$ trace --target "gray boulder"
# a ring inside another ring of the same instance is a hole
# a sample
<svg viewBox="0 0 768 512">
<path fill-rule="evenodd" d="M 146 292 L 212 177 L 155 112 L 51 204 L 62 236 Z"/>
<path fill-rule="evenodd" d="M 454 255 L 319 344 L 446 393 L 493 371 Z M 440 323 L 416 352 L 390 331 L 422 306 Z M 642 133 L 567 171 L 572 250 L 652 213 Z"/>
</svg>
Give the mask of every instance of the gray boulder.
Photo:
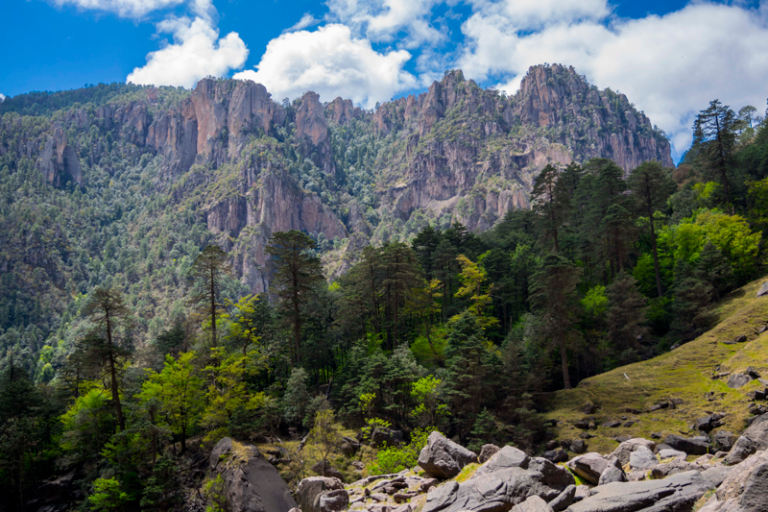
<svg viewBox="0 0 768 512">
<path fill-rule="evenodd" d="M 734 440 L 736 439 L 734 434 L 729 431 L 722 430 L 715 433 L 714 437 L 714 441 L 716 446 L 719 450 L 725 451 L 729 451 L 733 448 Z"/>
<path fill-rule="evenodd" d="M 479 456 L 479 461 L 482 465 L 489 460 L 492 456 L 499 452 L 501 448 L 495 445 L 491 444 L 487 444 L 482 446 Z"/>
<path fill-rule="evenodd" d="M 558 497 L 548 503 L 553 512 L 560 512 L 566 509 L 570 505 L 574 502 L 575 497 L 577 488 L 575 485 L 570 485 L 562 491 Z"/>
<path fill-rule="evenodd" d="M 371 444 L 377 448 L 385 446 L 393 446 L 399 444 L 403 441 L 403 432 L 400 430 L 396 430 L 385 427 L 379 427 L 375 427 L 371 435 Z"/>
<path fill-rule="evenodd" d="M 327 477 L 310 477 L 301 480 L 297 488 L 296 494 L 298 501 L 298 505 L 302 512 L 328 512 L 342 510 L 340 509 L 325 509 L 321 507 L 333 507 L 338 506 L 345 501 L 340 492 L 347 493 L 342 482 L 339 479 Z M 347 494 L 346 505 L 350 502 Z"/>
<path fill-rule="evenodd" d="M 340 489 L 321 494 L 319 497 L 317 512 L 340 512 L 349 508 L 349 493 L 344 489 Z"/>
<path fill-rule="evenodd" d="M 730 468 L 727 476 L 719 486 L 714 496 L 701 508 L 699 512 L 763 512 L 768 510 L 768 452 L 759 452 L 749 457 L 737 465 Z"/>
<path fill-rule="evenodd" d="M 667 448 L 659 450 L 658 454 L 661 460 L 672 459 L 680 459 L 684 460 L 687 458 L 687 454 L 684 452 L 670 448 Z"/>
<path fill-rule="evenodd" d="M 735 389 L 740 388 L 747 384 L 753 380 L 751 376 L 743 373 L 736 374 L 731 374 L 727 382 L 727 387 Z"/>
<path fill-rule="evenodd" d="M 697 472 L 689 472 L 676 475 L 663 480 L 652 480 L 624 483 L 614 483 L 594 488 L 590 496 L 570 506 L 566 512 L 657 512 L 690 511 L 694 503 L 708 491 L 713 489 L 710 483 L 701 475 Z"/>
<path fill-rule="evenodd" d="M 760 297 L 768 295 L 768 281 L 767 281 L 762 284 L 760 288 L 757 292 L 757 297 Z"/>
<path fill-rule="evenodd" d="M 312 466 L 311 470 L 321 476 L 337 478 L 343 482 L 344 478 L 342 473 L 328 462 L 326 461 L 319 461 Z"/>
<path fill-rule="evenodd" d="M 710 446 L 707 438 L 703 436 L 699 436 L 691 438 L 687 438 L 677 435 L 669 435 L 664 440 L 665 444 L 676 450 L 682 451 L 690 455 L 702 455 L 708 453 Z"/>
<path fill-rule="evenodd" d="M 652 441 L 642 438 L 634 438 L 623 442 L 615 449 L 611 456 L 617 458 L 622 466 L 629 464 L 631 453 L 642 447 L 646 448 L 653 452 L 656 447 L 656 443 Z"/>
<path fill-rule="evenodd" d="M 593 484 L 597 485 L 603 472 L 610 466 L 620 467 L 618 459 L 607 459 L 598 453 L 592 452 L 573 458 L 568 464 L 569 468 L 582 478 Z"/>
<path fill-rule="evenodd" d="M 756 418 L 737 440 L 724 460 L 725 464 L 730 465 L 738 464 L 754 453 L 768 448 L 768 414 Z"/>
<path fill-rule="evenodd" d="M 228 437 L 218 441 L 209 458 L 209 468 L 211 473 L 221 475 L 224 482 L 225 507 L 227 512 L 287 512 L 296 506 L 296 502 L 291 494 L 290 490 L 277 471 L 253 445 L 240 445 Z M 307 508 L 304 512 L 310 512 Z"/>
<path fill-rule="evenodd" d="M 629 465 L 632 470 L 648 470 L 659 464 L 659 462 L 653 452 L 649 448 L 642 446 L 630 454 L 630 458 Z"/>
<path fill-rule="evenodd" d="M 478 461 L 477 455 L 473 452 L 448 439 L 440 433 L 435 431 L 429 435 L 427 444 L 422 450 L 419 455 L 418 464 L 425 472 L 429 476 L 444 479 L 448 479 L 458 475 L 462 468 L 468 464 Z"/>
<path fill-rule="evenodd" d="M 555 463 L 564 462 L 568 460 L 568 455 L 564 450 L 560 449 L 554 450 L 548 450 L 543 453 L 543 457 L 550 461 Z"/>
<path fill-rule="evenodd" d="M 581 454 L 585 452 L 587 448 L 586 442 L 582 439 L 577 439 L 570 442 L 569 447 L 570 451 L 577 454 Z"/>
<path fill-rule="evenodd" d="M 598 484 L 600 486 L 605 485 L 616 482 L 627 482 L 627 477 L 623 470 L 615 466 L 609 466 L 600 476 Z"/>
<path fill-rule="evenodd" d="M 553 512 L 553 510 L 544 500 L 537 496 L 531 496 L 522 503 L 516 505 L 512 508 L 512 512 Z"/>
<path fill-rule="evenodd" d="M 503 469 L 518 467 L 528 469 L 530 458 L 526 453 L 516 448 L 509 446 L 505 446 L 492 457 L 476 471 L 475 476 L 479 476 L 497 471 Z"/>
</svg>

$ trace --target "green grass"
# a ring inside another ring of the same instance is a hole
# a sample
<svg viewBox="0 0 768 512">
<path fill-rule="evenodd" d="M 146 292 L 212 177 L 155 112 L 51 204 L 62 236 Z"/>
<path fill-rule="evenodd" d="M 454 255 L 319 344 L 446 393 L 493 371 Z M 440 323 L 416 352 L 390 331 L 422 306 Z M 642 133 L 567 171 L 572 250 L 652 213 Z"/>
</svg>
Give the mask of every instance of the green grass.
<svg viewBox="0 0 768 512">
<path fill-rule="evenodd" d="M 756 291 L 766 278 L 761 278 L 731 293 L 713 308 L 718 320 L 713 328 L 698 338 L 675 350 L 646 361 L 625 366 L 582 381 L 576 389 L 555 392 L 548 400 L 549 412 L 542 416 L 546 419 L 558 419 L 557 435 L 559 439 L 576 439 L 581 432 L 572 423 L 586 416 L 579 410 L 589 401 L 600 407 L 595 414 L 598 428 L 589 432 L 597 437 L 587 440 L 588 451 L 610 452 L 618 445 L 611 437 L 622 435 L 650 438 L 651 433 L 695 435 L 688 427 L 695 419 L 713 412 L 726 412 L 723 429 L 739 433 L 745 426 L 745 420 L 749 417 L 747 393 L 761 386 L 756 380 L 739 389 L 727 388 L 727 378 L 713 379 L 715 372 L 739 372 L 751 365 L 768 379 L 768 333 L 757 334 L 758 327 L 768 323 L 768 297 L 756 298 Z M 651 405 L 672 398 L 681 398 L 684 403 L 675 409 L 663 409 L 652 413 L 632 414 L 626 412 L 627 407 L 646 411 Z M 604 428 L 599 425 L 606 421 L 621 418 L 622 415 L 639 422 L 630 427 Z M 720 341 L 731 340 L 743 333 L 749 338 L 745 344 L 725 345 Z M 706 401 L 705 394 L 712 391 L 717 394 L 714 401 Z"/>
</svg>

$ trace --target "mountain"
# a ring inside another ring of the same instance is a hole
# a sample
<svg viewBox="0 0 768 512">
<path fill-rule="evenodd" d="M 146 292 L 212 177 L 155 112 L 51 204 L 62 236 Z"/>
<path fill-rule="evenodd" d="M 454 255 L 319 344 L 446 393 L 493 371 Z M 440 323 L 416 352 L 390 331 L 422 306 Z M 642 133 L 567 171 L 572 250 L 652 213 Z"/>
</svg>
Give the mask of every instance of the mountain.
<svg viewBox="0 0 768 512">
<path fill-rule="evenodd" d="M 0 105 L 0 166 L 4 188 L 0 264 L 4 299 L 0 301 L 0 329 L 18 328 L 32 355 L 57 328 L 64 338 L 68 304 L 104 280 L 153 292 L 137 304 L 138 332 L 155 333 L 183 306 L 184 275 L 200 246 L 218 242 L 229 254 L 243 288 L 260 293 L 268 287 L 265 246 L 273 232 L 297 229 L 316 238 L 328 276 L 337 276 L 352 265 L 364 245 L 411 237 L 430 222 L 444 229 L 457 220 L 475 232 L 490 228 L 511 209 L 526 208 L 534 176 L 548 163 L 563 165 L 596 157 L 612 158 L 626 171 L 649 159 L 672 167 L 669 142 L 623 95 L 593 87 L 571 67 L 549 65 L 532 67 L 513 96 L 482 88 L 458 71 L 448 72 L 425 93 L 385 103 L 371 113 L 340 98 L 324 105 L 313 91 L 294 101 L 275 102 L 264 86 L 248 81 L 204 79 L 193 89 L 112 84 L 54 93 L 35 93 L 9 98 Z M 34 324 L 42 330 L 30 333 L 28 327 Z"/>
</svg>

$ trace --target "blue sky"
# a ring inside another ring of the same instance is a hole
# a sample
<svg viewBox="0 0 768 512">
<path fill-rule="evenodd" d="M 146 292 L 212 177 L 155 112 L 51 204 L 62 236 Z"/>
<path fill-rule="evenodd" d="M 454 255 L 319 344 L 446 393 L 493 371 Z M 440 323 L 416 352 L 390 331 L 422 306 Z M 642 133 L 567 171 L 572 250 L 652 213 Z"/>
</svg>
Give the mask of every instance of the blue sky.
<svg viewBox="0 0 768 512">
<path fill-rule="evenodd" d="M 768 0 L 722 2 L 569 0 L 333 0 L 323 2 L 296 0 L 4 0 L 0 93 L 14 95 L 30 91 L 71 89 L 90 83 L 121 81 L 190 86 L 206 74 L 251 79 L 264 83 L 277 99 L 296 96 L 313 89 L 327 102 L 340 95 L 370 109 L 376 102 L 423 90 L 447 69 L 459 68 L 482 85 L 513 93 L 530 65 L 546 62 L 570 64 L 597 86 L 620 90 L 669 135 L 678 156 L 689 144 L 692 117 L 716 97 L 736 108 L 752 103 L 762 112 L 768 93 Z"/>
</svg>

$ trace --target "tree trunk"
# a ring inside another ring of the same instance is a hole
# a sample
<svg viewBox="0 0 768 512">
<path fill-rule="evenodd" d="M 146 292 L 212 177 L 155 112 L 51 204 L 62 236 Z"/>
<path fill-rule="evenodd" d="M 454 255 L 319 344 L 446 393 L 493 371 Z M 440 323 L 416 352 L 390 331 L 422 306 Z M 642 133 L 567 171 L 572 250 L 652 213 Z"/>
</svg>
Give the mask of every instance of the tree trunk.
<svg viewBox="0 0 768 512">
<path fill-rule="evenodd" d="M 114 346 L 112 340 L 112 332 L 111 323 L 108 309 L 105 313 L 107 332 L 107 341 L 109 345 L 109 359 L 111 378 L 111 388 L 112 396 L 115 406 L 119 429 L 121 431 L 125 431 L 125 422 L 122 411 L 119 395 L 119 391 L 116 372 L 116 364 L 114 356 Z"/>
</svg>

